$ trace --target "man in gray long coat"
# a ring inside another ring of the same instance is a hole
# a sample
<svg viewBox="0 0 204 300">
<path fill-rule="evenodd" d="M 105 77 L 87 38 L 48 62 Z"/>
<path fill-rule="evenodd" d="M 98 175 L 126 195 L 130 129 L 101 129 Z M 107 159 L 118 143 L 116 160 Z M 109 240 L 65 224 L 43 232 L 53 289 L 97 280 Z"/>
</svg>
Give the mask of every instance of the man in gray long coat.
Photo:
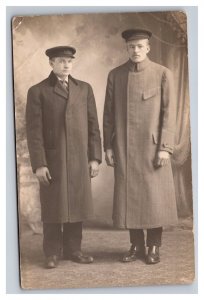
<svg viewBox="0 0 204 300">
<path fill-rule="evenodd" d="M 73 47 L 65 46 L 60 46 L 46 50 L 46 54 L 49 58 L 50 65 L 53 69 L 48 78 L 30 88 L 28 92 L 26 112 L 26 120 L 27 138 L 32 168 L 40 183 L 40 190 L 41 212 L 43 224 L 43 247 L 46 258 L 46 267 L 51 268 L 56 267 L 60 256 L 61 248 L 63 248 L 63 254 L 65 259 L 70 259 L 80 263 L 91 263 L 94 259 L 90 256 L 85 256 L 81 251 L 82 229 L 82 222 L 90 218 L 93 214 L 93 208 L 91 196 L 91 177 L 95 177 L 98 173 L 101 160 L 101 142 L 95 100 L 91 86 L 87 83 L 74 79 L 70 74 L 73 59 L 76 51 Z"/>
<path fill-rule="evenodd" d="M 149 40 L 152 34 L 148 30 L 138 29 L 131 29 L 123 32 L 122 36 L 126 41 L 129 60 L 109 73 L 107 85 L 104 112 L 104 149 L 106 153 L 106 161 L 108 165 L 114 167 L 115 182 L 114 193 L 113 218 L 116 227 L 129 229 L 131 248 L 124 256 L 122 262 L 134 261 L 139 257 L 145 257 L 145 242 L 143 229 L 147 229 L 147 240 L 148 254 L 145 261 L 149 264 L 160 262 L 159 247 L 161 246 L 162 226 L 177 224 L 177 212 L 173 179 L 170 159 L 174 146 L 174 136 L 176 121 L 176 100 L 174 94 L 174 85 L 171 71 L 165 67 L 151 61 L 146 55 L 150 50 Z"/>
</svg>

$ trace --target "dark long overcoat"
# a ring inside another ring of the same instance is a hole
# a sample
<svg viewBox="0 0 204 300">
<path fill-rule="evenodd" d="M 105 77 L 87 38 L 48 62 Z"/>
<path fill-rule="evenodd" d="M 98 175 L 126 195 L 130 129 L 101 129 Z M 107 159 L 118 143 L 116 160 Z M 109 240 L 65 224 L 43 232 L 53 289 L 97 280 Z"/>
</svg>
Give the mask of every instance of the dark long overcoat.
<svg viewBox="0 0 204 300">
<path fill-rule="evenodd" d="M 89 173 L 88 162 L 91 160 L 97 160 L 101 163 L 101 142 L 95 100 L 91 86 L 87 83 L 75 79 L 69 75 L 69 94 L 63 87 L 53 72 L 51 72 L 50 76 L 38 84 L 29 89 L 27 98 L 26 115 L 26 124 L 28 145 L 33 173 L 38 167 L 47 166 L 50 172 L 52 178 L 49 186 L 40 185 L 40 190 L 41 212 L 43 222 L 76 222 L 88 219 L 93 216 L 93 207 L 91 193 L 91 181 Z"/>
<path fill-rule="evenodd" d="M 155 167 L 155 157 L 158 150 L 165 150 L 172 154 L 174 145 L 174 135 L 176 123 L 176 99 L 174 93 L 173 79 L 171 71 L 163 66 L 155 63 L 146 58 L 144 61 L 135 65 L 130 60 L 126 63 L 112 70 L 109 74 L 108 78 L 104 111 L 104 149 L 112 148 L 114 152 L 116 164 L 114 168 L 115 181 L 114 194 L 113 217 L 114 224 L 118 227 L 123 228 L 151 228 L 173 224 L 177 223 L 177 212 L 174 185 L 171 164 L 161 167 Z"/>
</svg>

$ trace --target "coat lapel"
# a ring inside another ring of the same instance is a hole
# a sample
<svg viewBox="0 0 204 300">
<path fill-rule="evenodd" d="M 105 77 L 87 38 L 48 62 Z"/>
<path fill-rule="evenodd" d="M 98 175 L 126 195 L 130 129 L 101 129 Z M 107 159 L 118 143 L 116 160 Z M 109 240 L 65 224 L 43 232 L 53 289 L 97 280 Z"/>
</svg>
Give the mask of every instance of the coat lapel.
<svg viewBox="0 0 204 300">
<path fill-rule="evenodd" d="M 52 71 L 49 76 L 50 85 L 54 88 L 53 89 L 54 93 L 66 99 L 67 101 L 68 97 L 68 93 L 67 92 L 60 83 L 57 77 L 56 76 L 53 72 L 54 71 Z"/>
<path fill-rule="evenodd" d="M 53 87 L 54 93 L 66 99 L 68 99 L 67 107 L 69 108 L 72 104 L 76 102 L 81 91 L 81 89 L 79 85 L 78 84 L 77 80 L 75 80 L 70 74 L 69 77 L 69 96 L 67 92 L 64 88 L 63 88 L 57 78 L 53 72 L 51 72 L 49 77 L 50 83 Z"/>
<path fill-rule="evenodd" d="M 67 103 L 68 108 L 72 106 L 72 104 L 76 102 L 79 97 L 78 97 L 80 93 L 81 89 L 78 84 L 76 80 L 73 77 L 69 76 L 69 98 L 68 105 Z"/>
<path fill-rule="evenodd" d="M 67 99 L 68 99 L 68 93 L 62 86 L 59 81 L 57 81 L 55 86 L 54 87 L 54 92 L 58 95 Z"/>
</svg>

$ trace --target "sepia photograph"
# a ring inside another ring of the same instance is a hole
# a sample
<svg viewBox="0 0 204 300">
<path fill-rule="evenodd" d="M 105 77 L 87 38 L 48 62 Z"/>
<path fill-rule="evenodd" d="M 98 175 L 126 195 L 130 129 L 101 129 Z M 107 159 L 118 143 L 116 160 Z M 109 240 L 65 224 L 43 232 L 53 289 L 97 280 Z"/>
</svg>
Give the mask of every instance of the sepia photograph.
<svg viewBox="0 0 204 300">
<path fill-rule="evenodd" d="M 191 138 L 188 55 L 188 20 L 185 11 L 162 11 L 152 12 L 90 13 L 16 16 L 12 19 L 13 76 L 18 215 L 20 287 L 27 290 L 44 289 L 99 288 L 193 284 L 195 274 L 192 177 Z"/>
</svg>

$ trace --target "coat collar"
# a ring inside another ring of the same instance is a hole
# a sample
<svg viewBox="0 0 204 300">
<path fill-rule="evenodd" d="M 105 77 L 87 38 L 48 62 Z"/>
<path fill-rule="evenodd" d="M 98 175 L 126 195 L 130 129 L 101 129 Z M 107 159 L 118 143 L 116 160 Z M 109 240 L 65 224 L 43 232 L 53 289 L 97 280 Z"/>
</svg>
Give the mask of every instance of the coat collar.
<svg viewBox="0 0 204 300">
<path fill-rule="evenodd" d="M 52 70 L 49 76 L 49 79 L 52 86 L 55 86 L 57 84 L 58 80 L 57 76 L 55 75 L 53 71 Z M 76 85 L 78 85 L 78 84 L 77 80 L 70 75 L 68 75 L 68 78 L 72 81 L 74 81 L 72 82 Z"/>
<path fill-rule="evenodd" d="M 50 83 L 54 88 L 54 92 L 60 96 L 61 96 L 67 99 L 68 97 L 68 93 L 63 88 L 60 83 L 57 77 L 52 70 L 51 72 L 48 78 L 49 78 Z M 69 86 L 73 86 L 77 87 L 78 85 L 78 83 L 76 79 L 75 79 L 70 75 L 68 76 L 69 80 Z"/>
<path fill-rule="evenodd" d="M 127 65 L 130 71 L 133 72 L 139 72 L 144 70 L 150 63 L 150 59 L 147 57 L 146 56 L 145 60 L 144 60 L 141 62 L 135 63 L 130 59 L 128 60 Z"/>
</svg>

